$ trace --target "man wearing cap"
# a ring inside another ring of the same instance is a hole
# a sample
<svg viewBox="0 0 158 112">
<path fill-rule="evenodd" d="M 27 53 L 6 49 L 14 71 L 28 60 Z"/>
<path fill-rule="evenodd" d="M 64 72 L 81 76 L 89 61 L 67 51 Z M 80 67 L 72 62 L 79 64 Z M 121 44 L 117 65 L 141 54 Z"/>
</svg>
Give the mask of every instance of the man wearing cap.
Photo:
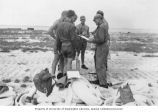
<svg viewBox="0 0 158 112">
<path fill-rule="evenodd" d="M 75 50 L 74 44 L 73 42 L 76 37 L 76 28 L 74 24 L 73 24 L 75 21 L 77 16 L 76 15 L 74 11 L 73 10 L 69 10 L 67 13 L 67 17 L 64 22 L 60 23 L 57 29 L 57 47 L 59 48 L 57 48 L 60 53 L 61 51 L 62 56 L 63 54 L 64 60 L 64 73 L 65 75 L 67 71 L 70 70 L 71 70 L 72 66 L 72 62 L 75 56 L 75 52 L 74 48 Z M 60 45 L 61 42 L 61 47 Z"/>
<path fill-rule="evenodd" d="M 78 35 L 82 35 L 87 37 L 88 39 L 89 35 L 89 28 L 85 23 L 86 19 L 85 16 L 81 16 L 80 19 L 81 23 L 76 26 L 76 30 Z M 87 41 L 86 40 L 81 38 L 80 40 L 81 42 L 81 48 L 80 46 L 81 50 L 80 48 L 81 52 L 81 61 L 82 65 L 81 68 L 86 69 L 88 69 L 84 63 L 84 58 L 85 52 L 87 45 Z"/>
<path fill-rule="evenodd" d="M 103 19 L 102 17 L 103 22 L 107 27 L 107 31 L 109 29 L 109 25 L 107 21 L 105 20 L 104 16 L 104 12 L 100 10 L 98 10 L 97 13 L 98 14 L 102 15 Z M 107 34 L 108 42 L 107 43 L 109 48 L 110 46 L 110 37 L 109 32 Z M 108 66 L 106 61 L 106 71 L 108 67 Z M 109 56 L 109 52 L 108 50 L 108 54 Z M 108 61 L 108 60 L 109 59 L 105 60 Z"/>
<path fill-rule="evenodd" d="M 59 23 L 63 22 L 67 15 L 67 11 L 63 11 L 61 15 L 61 18 L 55 21 L 53 25 L 49 28 L 48 33 L 49 35 L 55 39 L 54 44 L 54 57 L 52 65 L 52 76 L 55 77 L 56 65 L 57 67 L 58 61 L 59 63 L 59 72 L 61 72 L 62 74 L 64 67 L 64 61 L 62 55 L 61 56 L 57 49 L 56 33 L 57 28 L 59 24 Z"/>
<path fill-rule="evenodd" d="M 94 22 L 95 22 L 97 26 L 94 36 L 94 38 L 89 38 L 88 42 L 95 43 L 96 45 L 95 55 L 94 58 L 95 62 L 95 66 L 97 74 L 98 80 L 99 85 L 102 87 L 108 88 L 107 78 L 106 69 L 106 61 L 108 54 L 109 49 L 108 45 L 107 41 L 108 43 L 108 29 L 107 25 L 105 25 L 103 21 L 103 17 L 99 14 L 96 14 L 94 17 Z"/>
</svg>

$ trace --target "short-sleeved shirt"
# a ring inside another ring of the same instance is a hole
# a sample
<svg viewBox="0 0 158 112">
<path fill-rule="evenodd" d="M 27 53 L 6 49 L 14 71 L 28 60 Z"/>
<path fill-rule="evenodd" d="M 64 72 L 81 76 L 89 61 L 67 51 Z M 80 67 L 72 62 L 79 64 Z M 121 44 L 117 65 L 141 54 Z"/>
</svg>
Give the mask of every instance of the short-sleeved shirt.
<svg viewBox="0 0 158 112">
<path fill-rule="evenodd" d="M 57 19 L 59 20 L 56 20 L 50 28 L 49 27 L 48 34 L 50 34 L 55 40 L 56 38 L 56 31 L 59 24 L 59 23 L 63 22 L 62 19 Z"/>
<path fill-rule="evenodd" d="M 76 28 L 74 24 L 67 22 L 63 22 L 59 24 L 56 32 L 57 36 L 57 45 L 59 50 L 61 50 L 61 54 L 62 53 L 64 57 L 69 58 L 74 58 L 75 52 L 75 46 L 74 42 L 73 42 L 76 37 Z M 60 44 L 58 43 L 62 43 L 61 46 L 59 46 Z"/>
<path fill-rule="evenodd" d="M 76 31 L 77 35 L 83 35 L 87 37 L 89 37 L 89 27 L 88 26 L 84 24 L 84 25 L 80 23 L 80 25 L 79 23 L 76 27 Z M 77 47 L 77 52 L 79 52 L 81 50 L 85 50 L 87 45 L 87 41 L 86 40 L 81 38 L 78 36 L 78 37 L 75 41 L 75 43 Z"/>
<path fill-rule="evenodd" d="M 78 24 L 76 27 L 77 34 L 79 35 L 83 35 L 87 37 L 89 37 L 89 27 L 86 25 Z"/>
<path fill-rule="evenodd" d="M 74 24 L 67 22 L 62 22 L 58 24 L 58 27 L 56 31 L 57 36 L 58 40 L 59 38 L 62 43 L 65 42 L 70 41 L 71 43 L 72 39 L 73 41 L 76 35 L 76 31 L 75 33 L 76 28 Z"/>
<path fill-rule="evenodd" d="M 55 21 L 53 25 L 49 28 L 48 33 L 48 34 L 56 40 L 56 31 L 58 27 L 58 25 L 62 22 L 64 21 L 61 19 L 59 19 Z M 56 49 L 58 49 L 57 45 L 57 41 L 55 41 L 53 46 L 54 50 L 54 53 L 57 54 L 58 52 L 58 50 Z M 61 43 L 60 42 L 60 44 L 61 44 Z"/>
</svg>

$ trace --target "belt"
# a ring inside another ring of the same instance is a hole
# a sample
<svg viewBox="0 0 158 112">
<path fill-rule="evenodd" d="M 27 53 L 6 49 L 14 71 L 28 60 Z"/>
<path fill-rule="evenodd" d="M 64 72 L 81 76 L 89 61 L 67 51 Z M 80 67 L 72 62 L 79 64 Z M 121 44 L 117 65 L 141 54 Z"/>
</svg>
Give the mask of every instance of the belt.
<svg viewBox="0 0 158 112">
<path fill-rule="evenodd" d="M 60 41 L 63 43 L 71 43 L 71 40 L 62 40 L 64 41 Z"/>
<path fill-rule="evenodd" d="M 103 42 L 95 45 L 100 46 L 104 44 L 107 44 L 108 41 L 106 40 Z"/>
</svg>

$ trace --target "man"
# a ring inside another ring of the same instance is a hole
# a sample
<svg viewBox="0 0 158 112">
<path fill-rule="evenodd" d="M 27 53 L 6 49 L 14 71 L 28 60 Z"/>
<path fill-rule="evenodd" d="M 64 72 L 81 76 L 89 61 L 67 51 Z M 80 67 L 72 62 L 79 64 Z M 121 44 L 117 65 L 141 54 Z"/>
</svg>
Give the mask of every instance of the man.
<svg viewBox="0 0 158 112">
<path fill-rule="evenodd" d="M 97 71 L 98 82 L 101 87 L 108 88 L 107 78 L 106 73 L 106 61 L 108 54 L 109 48 L 107 43 L 108 41 L 108 26 L 104 24 L 103 19 L 103 18 L 100 14 L 96 14 L 94 17 L 94 22 L 96 23 L 97 27 L 96 32 L 95 30 L 94 38 L 90 38 L 88 42 L 91 42 L 96 44 L 95 56 L 94 57 L 95 63 L 96 73 Z"/>
<path fill-rule="evenodd" d="M 107 31 L 109 29 L 109 25 L 107 21 L 105 20 L 104 16 L 104 12 L 100 10 L 99 11 L 98 9 L 97 14 L 100 14 L 103 18 L 102 19 L 104 24 L 107 26 Z M 110 47 L 110 37 L 109 32 L 107 32 L 107 36 L 108 40 L 107 45 L 108 43 L 108 47 Z M 106 59 L 106 71 L 108 67 L 108 61 L 107 63 L 108 59 Z M 108 54 L 109 56 L 109 52 L 108 50 Z"/>
<path fill-rule="evenodd" d="M 85 16 L 81 16 L 80 19 L 81 23 L 80 24 L 76 26 L 77 32 L 78 35 L 82 35 L 88 37 L 89 37 L 89 28 L 85 23 L 86 19 Z M 81 68 L 86 69 L 88 69 L 86 65 L 84 64 L 84 60 L 85 52 L 87 45 L 87 41 L 86 40 L 81 38 L 80 40 L 81 42 L 81 48 L 80 46 L 81 50 L 80 48 L 81 52 L 81 61 L 82 65 Z"/>
<path fill-rule="evenodd" d="M 76 37 L 76 31 L 75 33 L 76 28 L 74 24 L 72 23 L 74 23 L 76 19 L 76 15 L 74 11 L 73 10 L 69 10 L 67 13 L 67 17 L 64 22 L 60 23 L 57 29 L 57 44 L 58 48 L 57 48 L 60 53 L 61 51 L 62 56 L 63 54 L 64 60 L 64 73 L 65 75 L 67 71 L 72 69 L 72 62 L 75 56 L 75 49 L 74 44 L 73 42 Z M 61 42 L 61 46 L 60 44 Z"/>
<path fill-rule="evenodd" d="M 55 75 L 56 67 L 60 59 L 59 68 L 59 72 L 61 72 L 62 74 L 64 66 L 63 58 L 57 50 L 57 46 L 56 35 L 56 31 L 58 27 L 59 23 L 63 22 L 66 17 L 67 13 L 67 11 L 63 11 L 61 15 L 61 18 L 54 22 L 54 23 L 50 28 L 48 32 L 48 34 L 52 36 L 55 40 L 54 45 L 54 57 L 52 65 L 52 77 L 55 78 Z"/>
</svg>

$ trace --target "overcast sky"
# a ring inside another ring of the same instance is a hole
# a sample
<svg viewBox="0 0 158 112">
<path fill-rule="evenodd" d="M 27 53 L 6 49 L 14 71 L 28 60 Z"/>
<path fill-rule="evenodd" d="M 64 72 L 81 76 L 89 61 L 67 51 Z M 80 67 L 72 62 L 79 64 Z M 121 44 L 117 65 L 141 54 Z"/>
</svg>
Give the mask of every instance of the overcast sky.
<svg viewBox="0 0 158 112">
<path fill-rule="evenodd" d="M 94 22 L 92 21 L 95 14 L 97 10 L 103 10 L 105 14 L 105 17 L 109 23 L 110 27 L 113 28 L 135 28 L 154 29 L 158 29 L 158 0 L 0 0 L 0 25 L 37 25 L 48 26 L 52 25 L 53 21 L 59 18 L 62 11 L 65 10 L 74 9 L 78 16 L 85 15 L 87 19 L 87 23 L 90 27 L 90 28 L 95 26 Z M 79 18 L 76 23 L 76 25 L 79 21 Z"/>
</svg>

